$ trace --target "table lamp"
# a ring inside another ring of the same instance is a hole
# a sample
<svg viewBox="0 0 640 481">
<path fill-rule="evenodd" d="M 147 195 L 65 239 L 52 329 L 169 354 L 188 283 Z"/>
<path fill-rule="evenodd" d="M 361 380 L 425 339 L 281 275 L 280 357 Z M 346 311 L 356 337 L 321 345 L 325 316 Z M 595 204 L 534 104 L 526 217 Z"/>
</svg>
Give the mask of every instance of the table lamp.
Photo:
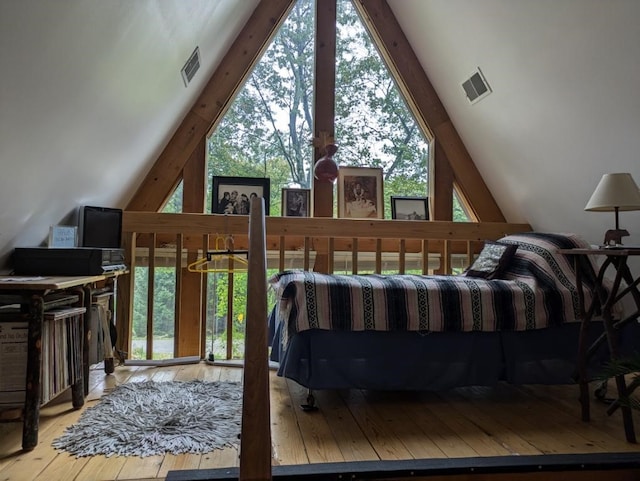
<svg viewBox="0 0 640 481">
<path fill-rule="evenodd" d="M 621 240 L 623 236 L 628 236 L 629 234 L 627 230 L 619 228 L 619 211 L 625 211 L 640 210 L 640 191 L 630 173 L 610 173 L 603 176 L 585 207 L 586 211 L 615 211 L 615 229 L 606 230 L 604 241 L 604 246 L 617 245 L 622 245 Z"/>
</svg>

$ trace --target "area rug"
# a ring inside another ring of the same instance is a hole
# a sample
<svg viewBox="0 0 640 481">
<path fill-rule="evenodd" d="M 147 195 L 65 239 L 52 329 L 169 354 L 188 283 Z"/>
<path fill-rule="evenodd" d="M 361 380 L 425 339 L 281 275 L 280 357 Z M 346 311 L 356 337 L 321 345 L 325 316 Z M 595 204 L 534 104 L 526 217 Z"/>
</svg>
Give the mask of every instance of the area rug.
<svg viewBox="0 0 640 481">
<path fill-rule="evenodd" d="M 67 428 L 64 434 L 51 443 L 55 448 L 66 451 L 79 457 L 96 455 L 144 456 L 168 454 L 203 453 L 219 448 L 238 445 L 241 424 L 242 388 L 238 382 L 206 382 L 194 380 L 185 382 L 159 382 L 147 381 L 121 385 L 102 398 L 98 404 L 85 410 L 77 423 Z"/>
</svg>

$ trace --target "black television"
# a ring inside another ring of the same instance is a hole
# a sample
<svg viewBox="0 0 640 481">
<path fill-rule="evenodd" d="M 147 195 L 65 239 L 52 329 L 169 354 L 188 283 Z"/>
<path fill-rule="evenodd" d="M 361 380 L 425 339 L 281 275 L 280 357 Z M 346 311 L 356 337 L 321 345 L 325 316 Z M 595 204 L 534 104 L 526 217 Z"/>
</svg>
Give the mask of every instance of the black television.
<svg viewBox="0 0 640 481">
<path fill-rule="evenodd" d="M 122 209 L 91 206 L 85 206 L 81 208 L 79 229 L 81 238 L 81 246 L 86 247 L 113 248 L 121 248 L 122 223 Z"/>
</svg>

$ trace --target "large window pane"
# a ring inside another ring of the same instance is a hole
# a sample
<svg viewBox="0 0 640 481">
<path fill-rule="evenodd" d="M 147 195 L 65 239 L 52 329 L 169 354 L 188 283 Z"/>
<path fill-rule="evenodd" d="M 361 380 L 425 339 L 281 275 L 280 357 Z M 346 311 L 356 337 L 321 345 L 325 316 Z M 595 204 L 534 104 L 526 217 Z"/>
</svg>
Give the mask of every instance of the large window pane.
<svg viewBox="0 0 640 481">
<path fill-rule="evenodd" d="M 337 14 L 336 103 L 336 136 L 340 149 L 335 159 L 342 165 L 382 167 L 384 172 L 385 218 L 391 218 L 390 196 L 428 196 L 428 142 L 412 114 L 355 10 L 350 0 L 339 0 Z"/>
</svg>

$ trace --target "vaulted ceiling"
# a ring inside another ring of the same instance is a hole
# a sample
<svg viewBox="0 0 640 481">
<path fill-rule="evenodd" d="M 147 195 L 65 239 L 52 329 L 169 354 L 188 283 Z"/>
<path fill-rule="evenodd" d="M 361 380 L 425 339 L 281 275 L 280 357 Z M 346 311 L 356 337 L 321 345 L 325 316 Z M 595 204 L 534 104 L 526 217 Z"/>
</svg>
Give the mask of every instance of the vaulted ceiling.
<svg viewBox="0 0 640 481">
<path fill-rule="evenodd" d="M 39 245 L 46 237 L 49 225 L 74 221 L 80 205 L 126 206 L 258 3 L 257 0 L 119 0 L 107 2 L 96 0 L 1 0 L 0 13 L 0 269 L 13 247 Z M 640 77 L 640 3 L 635 0 L 417 0 L 387 0 L 391 8 L 489 189 L 509 222 L 528 222 L 537 230 L 578 232 L 592 242 L 599 242 L 603 231 L 612 226 L 613 214 L 583 212 L 583 208 L 603 172 L 630 172 L 640 182 L 640 165 L 635 142 L 640 124 L 640 96 L 635 94 Z M 460 85 L 479 65 L 494 91 L 487 98 L 470 105 Z M 179 70 L 197 45 L 200 49 L 203 67 L 186 89 Z M 621 213 L 621 224 L 632 232 L 630 243 L 640 244 L 640 213 Z"/>
</svg>

